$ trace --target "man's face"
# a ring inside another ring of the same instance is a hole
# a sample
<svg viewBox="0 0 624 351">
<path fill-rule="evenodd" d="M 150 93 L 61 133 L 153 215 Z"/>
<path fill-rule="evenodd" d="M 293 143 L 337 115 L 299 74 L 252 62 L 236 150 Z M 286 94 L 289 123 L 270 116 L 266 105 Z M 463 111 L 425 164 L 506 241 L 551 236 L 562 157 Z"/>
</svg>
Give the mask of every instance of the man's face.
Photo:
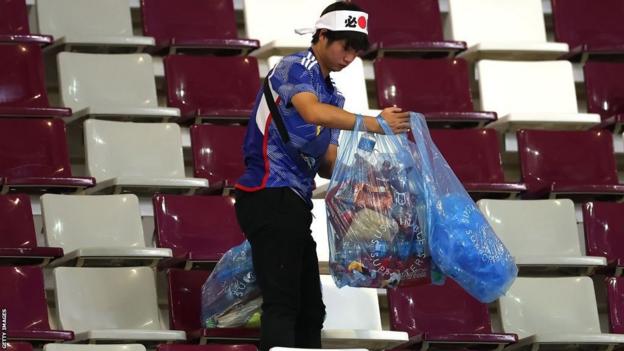
<svg viewBox="0 0 624 351">
<path fill-rule="evenodd" d="M 325 50 L 326 65 L 330 71 L 340 71 L 352 62 L 357 56 L 356 50 L 352 49 L 346 49 L 346 40 L 337 40 L 328 45 L 325 43 Z"/>
</svg>

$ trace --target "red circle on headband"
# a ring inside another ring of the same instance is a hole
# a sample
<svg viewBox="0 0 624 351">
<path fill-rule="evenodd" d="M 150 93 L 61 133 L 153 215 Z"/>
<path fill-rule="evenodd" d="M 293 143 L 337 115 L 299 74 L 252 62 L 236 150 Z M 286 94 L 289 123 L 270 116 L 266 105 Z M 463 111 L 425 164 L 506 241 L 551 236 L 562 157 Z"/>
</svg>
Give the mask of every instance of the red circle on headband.
<svg viewBox="0 0 624 351">
<path fill-rule="evenodd" d="M 367 22 L 365 17 L 364 16 L 360 16 L 358 19 L 358 24 L 360 28 L 365 29 L 366 27 Z"/>
</svg>

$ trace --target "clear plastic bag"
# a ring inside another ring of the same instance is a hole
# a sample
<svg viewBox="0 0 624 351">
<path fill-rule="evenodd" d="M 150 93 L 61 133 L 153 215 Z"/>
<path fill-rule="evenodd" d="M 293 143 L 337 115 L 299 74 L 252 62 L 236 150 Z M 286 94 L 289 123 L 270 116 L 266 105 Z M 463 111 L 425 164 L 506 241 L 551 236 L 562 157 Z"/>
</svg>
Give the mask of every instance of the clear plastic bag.
<svg viewBox="0 0 624 351">
<path fill-rule="evenodd" d="M 253 268 L 250 243 L 246 240 L 241 244 L 232 248 L 220 259 L 202 287 L 201 316 L 203 326 L 207 328 L 240 327 L 258 327 L 260 316 L 261 294 Z"/>
<path fill-rule="evenodd" d="M 353 131 L 343 132 L 343 137 L 326 198 L 330 255 L 330 271 L 338 287 L 346 286 L 383 288 L 430 283 L 430 261 L 427 251 L 426 235 L 421 226 L 426 210 L 424 194 L 419 185 L 413 158 L 408 151 L 407 138 L 403 136 L 373 134 L 365 131 L 362 118 L 358 117 Z"/>
<path fill-rule="evenodd" d="M 411 113 L 411 132 L 414 142 L 409 142 L 410 151 L 418 168 L 419 178 L 423 183 L 423 190 L 425 194 L 428 211 L 424 227 L 428 238 L 428 246 L 435 268 L 445 275 L 450 277 L 457 282 L 469 293 L 480 301 L 486 303 L 492 302 L 505 293 L 514 281 L 518 271 L 514 259 L 483 216 L 433 142 L 423 116 L 415 113 Z"/>
</svg>

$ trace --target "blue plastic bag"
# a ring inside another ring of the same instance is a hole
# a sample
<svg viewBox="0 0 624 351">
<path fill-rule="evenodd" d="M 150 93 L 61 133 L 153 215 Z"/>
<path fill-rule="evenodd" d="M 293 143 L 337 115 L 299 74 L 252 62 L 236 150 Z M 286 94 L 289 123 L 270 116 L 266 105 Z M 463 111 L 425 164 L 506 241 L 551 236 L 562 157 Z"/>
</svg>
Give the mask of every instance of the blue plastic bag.
<svg viewBox="0 0 624 351">
<path fill-rule="evenodd" d="M 202 287 L 201 316 L 203 326 L 207 328 L 226 327 L 258 327 L 260 318 L 261 292 L 257 283 L 253 267 L 250 244 L 246 239 L 243 243 L 227 251 L 218 262 Z"/>
<path fill-rule="evenodd" d="M 414 159 L 408 151 L 408 141 L 405 136 L 373 134 L 364 130 L 363 119 L 358 117 L 353 131 L 344 132 L 326 198 L 330 255 L 330 270 L 338 288 L 343 286 L 385 288 L 430 283 L 430 259 L 427 252 L 426 236 L 421 226 L 426 210 L 424 194 L 419 185 Z"/>
<path fill-rule="evenodd" d="M 419 114 L 411 113 L 411 131 L 414 141 L 408 144 L 420 174 L 418 178 L 422 182 L 428 210 L 423 228 L 427 233 L 430 253 L 435 267 L 461 285 L 467 292 L 480 301 L 486 303 L 494 301 L 508 290 L 517 275 L 518 270 L 513 258 L 485 219 L 431 139 L 424 117 Z"/>
</svg>

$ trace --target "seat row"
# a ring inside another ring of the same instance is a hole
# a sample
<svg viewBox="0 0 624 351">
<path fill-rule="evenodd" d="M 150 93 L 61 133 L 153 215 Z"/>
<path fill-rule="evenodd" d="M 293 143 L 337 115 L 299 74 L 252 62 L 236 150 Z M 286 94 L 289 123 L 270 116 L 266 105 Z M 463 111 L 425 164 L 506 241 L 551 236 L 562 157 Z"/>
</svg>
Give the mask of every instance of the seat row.
<svg viewBox="0 0 624 351">
<path fill-rule="evenodd" d="M 179 1 L 174 4 L 161 0 L 141 0 L 142 33 L 145 37 L 134 35 L 128 0 L 116 0 L 103 4 L 95 0 L 76 2 L 68 0 L 41 0 L 36 7 L 39 32 L 53 36 L 30 34 L 25 0 L 5 1 L 0 9 L 0 39 L 4 41 L 23 41 L 59 46 L 114 47 L 146 48 L 154 52 L 200 49 L 221 53 L 225 51 L 246 52 L 261 47 L 253 54 L 266 57 L 280 51 L 307 46 L 309 39 L 295 36 L 292 30 L 307 22 L 312 24 L 331 0 L 309 2 L 302 0 L 285 3 L 273 0 L 261 4 L 253 0 L 244 1 L 244 28 L 246 39 L 239 38 L 232 0 L 221 0 L 208 3 L 196 0 Z M 585 59 L 589 56 L 606 56 L 620 53 L 623 35 L 618 21 L 624 11 L 621 3 L 616 0 L 602 1 L 598 6 L 590 0 L 552 0 L 552 11 L 556 43 L 546 42 L 546 29 L 541 0 L 512 1 L 478 0 L 448 0 L 448 41 L 444 38 L 438 0 L 400 0 L 387 7 L 371 0 L 353 1 L 371 14 L 369 27 L 372 44 L 371 55 L 410 52 L 419 55 L 452 55 L 462 52 L 465 57 L 533 57 Z M 263 20 L 267 14 L 284 20 L 268 24 Z"/>
<path fill-rule="evenodd" d="M 452 348 L 513 349 L 529 346 L 536 350 L 542 347 L 566 347 L 582 345 L 586 347 L 618 347 L 624 343 L 623 326 L 620 317 L 624 310 L 624 278 L 610 278 L 595 283 L 587 277 L 541 278 L 518 278 L 507 294 L 498 301 L 497 309 L 502 331 L 496 333 L 492 327 L 495 316 L 491 315 L 486 304 L 479 303 L 455 283 L 449 280 L 442 286 L 426 285 L 387 291 L 390 313 L 390 331 L 382 329 L 376 290 L 363 288 L 336 288 L 330 276 L 321 276 L 324 301 L 328 309 L 322 335 L 325 347 L 342 347 L 352 345 L 377 350 L 400 346 L 404 349 Z M 252 328 L 202 328 L 200 314 L 201 288 L 210 271 L 169 270 L 166 274 L 169 316 L 168 323 L 159 316 L 155 274 L 148 268 L 57 268 L 53 270 L 56 313 L 60 329 L 51 329 L 44 294 L 43 275 L 39 267 L 0 267 L 0 278 L 17 289 L 4 289 L 0 294 L 0 303 L 8 307 L 13 320 L 7 331 L 9 341 L 29 341 L 35 343 L 58 341 L 101 343 L 138 342 L 150 345 L 167 341 L 185 341 L 193 343 L 213 341 L 247 342 L 259 339 L 259 330 Z M 594 284 L 605 285 L 608 299 L 609 333 L 601 331 Z"/>
<path fill-rule="evenodd" d="M 4 264 L 22 265 L 31 264 L 58 266 L 131 266 L 144 265 L 185 268 L 211 268 L 230 247 L 243 243 L 244 237 L 237 223 L 232 198 L 220 196 L 186 196 L 158 194 L 152 200 L 154 227 L 153 237 L 144 231 L 137 197 L 131 194 L 117 195 L 83 196 L 45 194 L 41 198 L 44 245 L 38 244 L 29 197 L 24 195 L 0 195 L 0 261 Z M 541 273 L 558 270 L 586 274 L 595 272 L 620 276 L 624 266 L 622 204 L 611 202 L 589 202 L 582 205 L 584 227 L 579 231 L 574 205 L 570 200 L 529 200 L 521 201 L 484 199 L 478 201 L 479 208 L 520 265 L 522 274 L 538 269 Z M 318 245 L 317 253 L 324 272 L 327 272 L 329 244 L 324 200 L 314 199 L 313 235 Z"/>
<path fill-rule="evenodd" d="M 151 56 L 144 54 L 110 55 L 63 53 L 58 55 L 59 88 L 61 107 L 50 106 L 46 89 L 41 51 L 36 45 L 0 45 L 1 74 L 0 90 L 5 98 L 0 104 L 0 116 L 39 117 L 50 116 L 63 117 L 68 123 L 88 117 L 187 122 L 202 120 L 226 120 L 232 122 L 245 122 L 249 117 L 259 89 L 258 63 L 254 57 L 167 56 L 163 62 L 167 87 L 167 107 L 159 106 Z M 529 127 L 544 128 L 612 128 L 621 126 L 622 79 L 624 75 L 624 63 L 610 62 L 590 62 L 584 66 L 588 113 L 579 113 L 572 66 L 566 61 L 511 62 L 484 60 L 478 62 L 479 105 L 476 109 L 471 94 L 468 64 L 462 59 L 439 59 L 431 60 L 383 58 L 374 62 L 377 106 L 397 105 L 407 110 L 423 112 L 432 125 L 485 125 L 503 132 Z M 362 61 L 358 59 L 344 71 L 333 75 L 347 100 L 346 108 L 354 112 L 367 112 L 369 107 Z"/>
</svg>

